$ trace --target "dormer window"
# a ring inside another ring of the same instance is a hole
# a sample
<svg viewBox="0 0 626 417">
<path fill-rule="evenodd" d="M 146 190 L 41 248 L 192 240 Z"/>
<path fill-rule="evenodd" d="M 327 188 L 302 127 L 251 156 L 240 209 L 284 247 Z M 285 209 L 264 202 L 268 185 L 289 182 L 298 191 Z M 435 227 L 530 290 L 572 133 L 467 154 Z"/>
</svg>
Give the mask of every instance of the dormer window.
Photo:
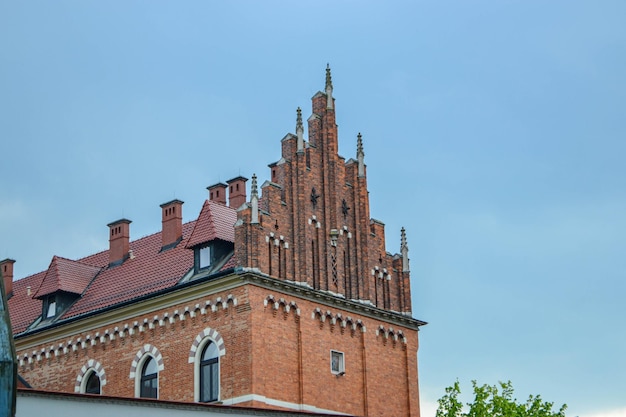
<svg viewBox="0 0 626 417">
<path fill-rule="evenodd" d="M 56 292 L 41 297 L 42 303 L 42 312 L 41 316 L 42 320 L 52 320 L 62 316 L 66 309 L 74 303 L 79 296 L 80 295 L 57 290 Z"/>
<path fill-rule="evenodd" d="M 203 269 L 209 267 L 211 264 L 211 254 L 212 256 L 211 246 L 207 246 L 199 248 L 198 252 L 199 258 L 199 269 Z"/>
<path fill-rule="evenodd" d="M 231 242 L 218 239 L 213 239 L 213 240 L 201 242 L 193 247 L 194 261 L 193 273 L 190 276 L 191 279 L 195 279 L 199 277 L 203 277 L 214 274 L 222 269 L 227 261 L 233 256 L 234 246 Z"/>
<path fill-rule="evenodd" d="M 56 305 L 56 299 L 54 295 L 50 295 L 47 299 L 46 302 L 46 306 L 47 306 L 45 314 L 45 318 L 51 318 L 56 316 L 56 310 L 57 312 Z"/>
</svg>

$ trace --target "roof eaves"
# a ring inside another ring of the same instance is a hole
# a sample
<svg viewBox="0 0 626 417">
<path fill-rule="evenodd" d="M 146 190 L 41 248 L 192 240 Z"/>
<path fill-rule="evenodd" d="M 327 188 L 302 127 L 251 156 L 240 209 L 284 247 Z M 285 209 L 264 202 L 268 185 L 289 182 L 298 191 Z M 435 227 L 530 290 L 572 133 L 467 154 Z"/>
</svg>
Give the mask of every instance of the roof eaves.
<svg viewBox="0 0 626 417">
<path fill-rule="evenodd" d="M 136 298 L 130 299 L 98 309 L 92 310 L 63 319 L 63 318 L 53 322 L 48 326 L 40 327 L 38 326 L 15 335 L 16 338 L 28 336 L 82 319 L 130 305 L 134 303 L 139 303 L 146 300 L 159 297 L 170 292 L 175 291 L 211 280 L 234 273 L 237 268 L 229 268 L 215 273 L 182 283 L 177 284 L 151 293 L 140 296 Z"/>
</svg>

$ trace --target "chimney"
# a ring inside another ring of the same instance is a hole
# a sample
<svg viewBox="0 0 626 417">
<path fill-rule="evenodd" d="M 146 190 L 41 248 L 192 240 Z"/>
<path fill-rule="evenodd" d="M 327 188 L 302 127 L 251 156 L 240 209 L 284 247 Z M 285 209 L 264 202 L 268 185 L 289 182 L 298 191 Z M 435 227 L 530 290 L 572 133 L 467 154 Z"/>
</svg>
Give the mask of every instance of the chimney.
<svg viewBox="0 0 626 417">
<path fill-rule="evenodd" d="M 109 240 L 110 244 L 109 253 L 109 266 L 120 264 L 129 257 L 129 226 L 132 221 L 125 219 L 121 219 L 107 225 L 110 229 L 110 233 Z"/>
<path fill-rule="evenodd" d="M 182 238 L 182 206 L 185 202 L 176 199 L 160 205 L 162 209 L 162 250 L 170 246 L 175 246 Z"/>
<path fill-rule="evenodd" d="M 229 188 L 229 206 L 232 208 L 237 209 L 246 202 L 246 183 L 248 179 L 241 176 L 237 177 L 227 181 Z"/>
<path fill-rule="evenodd" d="M 209 200 L 214 201 L 221 204 L 226 205 L 226 194 L 227 184 L 221 183 L 222 182 L 206 187 L 209 192 Z"/>
<path fill-rule="evenodd" d="M 12 259 L 5 259 L 0 262 L 0 269 L 4 282 L 4 288 L 7 299 L 11 298 L 12 292 L 13 270 L 13 265 L 16 261 Z"/>
</svg>

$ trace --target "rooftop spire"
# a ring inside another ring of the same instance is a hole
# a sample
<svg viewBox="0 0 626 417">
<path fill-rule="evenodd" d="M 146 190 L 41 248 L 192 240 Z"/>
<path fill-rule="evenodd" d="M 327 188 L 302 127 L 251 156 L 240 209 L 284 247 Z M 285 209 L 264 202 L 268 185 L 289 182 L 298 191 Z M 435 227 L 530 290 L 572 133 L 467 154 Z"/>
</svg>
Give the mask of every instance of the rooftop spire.
<svg viewBox="0 0 626 417">
<path fill-rule="evenodd" d="M 325 87 L 326 89 L 331 88 L 332 90 L 332 83 L 331 70 L 328 62 L 327 64 L 326 73 L 326 83 Z"/>
<path fill-rule="evenodd" d="M 326 73 L 326 81 L 325 90 L 327 97 L 327 109 L 333 109 L 333 99 L 332 95 L 333 89 L 332 83 L 331 70 L 329 64 L 327 64 Z"/>
<path fill-rule="evenodd" d="M 361 177 L 365 176 L 364 167 L 364 155 L 362 139 L 361 133 L 359 132 L 357 136 L 357 150 L 358 172 L 358 176 Z"/>
<path fill-rule="evenodd" d="M 405 229 L 403 226 L 401 229 L 401 250 L 403 265 L 403 272 L 409 272 L 410 270 L 409 266 L 408 249 L 407 241 L 406 236 Z"/>
<path fill-rule="evenodd" d="M 256 174 L 252 174 L 251 191 L 251 223 L 254 224 L 259 223 L 258 197 L 257 178 Z"/>
<path fill-rule="evenodd" d="M 258 193 L 257 178 L 256 174 L 253 174 L 252 178 L 251 187 L 251 196 L 254 197 L 258 197 Z"/>
<path fill-rule="evenodd" d="M 303 152 L 304 148 L 304 138 L 303 136 L 304 132 L 302 120 L 302 113 L 300 107 L 298 107 L 297 110 L 296 134 L 297 136 L 297 152 Z"/>
</svg>

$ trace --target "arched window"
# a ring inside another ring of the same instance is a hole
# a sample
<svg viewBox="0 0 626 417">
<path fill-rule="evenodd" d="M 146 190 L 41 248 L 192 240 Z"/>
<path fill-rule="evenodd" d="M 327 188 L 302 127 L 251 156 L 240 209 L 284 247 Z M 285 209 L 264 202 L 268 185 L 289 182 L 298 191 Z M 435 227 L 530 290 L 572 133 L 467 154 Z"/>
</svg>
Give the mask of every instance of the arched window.
<svg viewBox="0 0 626 417">
<path fill-rule="evenodd" d="M 107 382 L 106 375 L 101 363 L 93 359 L 89 359 L 86 364 L 82 366 L 81 370 L 78 374 L 75 382 L 74 391 L 78 393 L 84 393 L 100 395 Z"/>
<path fill-rule="evenodd" d="M 188 362 L 194 366 L 194 401 L 199 402 L 208 402 L 219 401 L 220 397 L 220 358 L 226 354 L 224 340 L 216 329 L 206 328 L 197 335 L 189 351 Z"/>
<path fill-rule="evenodd" d="M 153 357 L 149 356 L 144 363 L 142 367 L 141 373 L 140 390 L 140 397 L 145 398 L 158 398 L 158 366 L 156 361 Z"/>
<path fill-rule="evenodd" d="M 158 398 L 158 373 L 164 370 L 163 359 L 162 355 L 156 347 L 149 344 L 146 344 L 138 351 L 131 365 L 129 377 L 135 381 L 135 397 L 154 398 Z"/>
<path fill-rule="evenodd" d="M 101 394 L 101 383 L 100 378 L 93 368 L 88 374 L 86 380 L 84 388 L 84 392 L 88 394 Z"/>
<path fill-rule="evenodd" d="M 219 350 L 215 342 L 209 341 L 205 346 L 202 353 L 200 364 L 200 402 L 206 402 L 217 401 L 219 396 Z"/>
</svg>

